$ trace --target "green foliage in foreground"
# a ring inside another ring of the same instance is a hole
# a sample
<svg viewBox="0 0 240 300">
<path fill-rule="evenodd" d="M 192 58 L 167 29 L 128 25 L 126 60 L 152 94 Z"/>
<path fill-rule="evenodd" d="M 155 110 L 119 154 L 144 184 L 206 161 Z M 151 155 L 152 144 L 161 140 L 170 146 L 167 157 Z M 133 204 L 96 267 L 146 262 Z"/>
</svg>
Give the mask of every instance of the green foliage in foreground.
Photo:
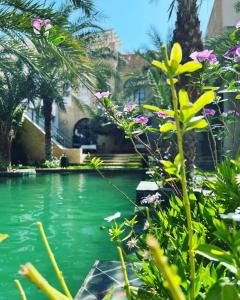
<svg viewBox="0 0 240 300">
<path fill-rule="evenodd" d="M 164 119 L 159 121 L 160 125 L 154 127 L 148 124 L 149 118 L 145 116 L 134 116 L 136 110 L 131 109 L 130 113 L 121 114 L 112 107 L 111 99 L 103 96 L 101 102 L 112 119 L 119 127 L 123 128 L 128 138 L 134 141 L 141 142 L 159 167 L 156 171 L 172 189 L 172 196 L 168 203 L 164 203 L 160 194 L 150 195 L 141 200 L 141 205 L 148 205 L 145 213 L 141 210 L 131 219 L 118 224 L 115 218 L 110 218 L 113 222 L 112 226 L 107 227 L 111 241 L 115 241 L 120 248 L 125 249 L 125 259 L 134 263 L 136 276 L 144 283 L 135 297 L 133 292 L 129 294 L 129 284 L 125 279 L 125 287 L 129 299 L 185 299 L 189 300 L 214 299 L 228 300 L 233 299 L 240 299 L 239 273 L 240 261 L 240 234 L 239 223 L 240 219 L 239 198 L 239 160 L 227 160 L 218 166 L 216 176 L 210 180 L 206 179 L 201 189 L 209 189 L 195 195 L 186 177 L 186 166 L 183 145 L 183 137 L 190 130 L 204 130 L 210 123 L 204 114 L 206 106 L 215 101 L 214 87 L 201 88 L 204 92 L 193 101 L 185 88 L 177 89 L 178 75 L 201 72 L 202 64 L 193 60 L 181 65 L 182 57 L 180 44 L 174 44 L 169 57 L 165 46 L 163 50 L 164 57 L 163 61 L 152 61 L 154 65 L 164 73 L 172 95 L 172 107 L 168 109 L 147 105 L 143 107 L 153 112 Z M 159 132 L 168 138 L 170 134 L 176 138 L 178 151 L 173 160 L 163 160 L 150 145 L 143 141 L 140 136 L 149 132 Z M 145 296 L 139 291 L 145 290 Z"/>
</svg>

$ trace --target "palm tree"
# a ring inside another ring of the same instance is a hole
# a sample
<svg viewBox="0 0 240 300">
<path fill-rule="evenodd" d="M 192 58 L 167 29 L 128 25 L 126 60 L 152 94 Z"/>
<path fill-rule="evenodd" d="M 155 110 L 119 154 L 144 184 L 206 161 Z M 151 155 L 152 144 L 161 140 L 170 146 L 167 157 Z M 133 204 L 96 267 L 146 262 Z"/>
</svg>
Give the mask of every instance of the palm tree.
<svg viewBox="0 0 240 300">
<path fill-rule="evenodd" d="M 29 103 L 34 97 L 36 83 L 32 72 L 32 68 L 19 58 L 15 56 L 14 59 L 9 59 L 10 53 L 5 51 L 5 49 L 1 49 L 0 56 L 0 127 L 0 170 L 9 170 L 11 166 L 11 152 L 12 142 L 18 128 L 21 124 L 23 117 L 23 113 Z"/>
<path fill-rule="evenodd" d="M 27 57 L 23 57 L 22 53 L 15 51 L 15 55 L 27 60 L 33 64 L 38 75 L 39 88 L 37 92 L 43 99 L 43 109 L 45 121 L 45 141 L 46 159 L 51 159 L 52 155 L 51 146 L 51 121 L 52 105 L 54 101 L 63 107 L 63 99 L 60 85 L 65 80 L 74 80 L 79 79 L 87 86 L 91 86 L 91 81 L 88 76 L 92 74 L 90 66 L 90 61 L 87 59 L 85 47 L 89 33 L 99 30 L 99 27 L 93 23 L 98 14 L 96 11 L 92 0 L 67 1 L 59 10 L 55 10 L 53 5 L 43 6 L 32 1 L 23 1 L 6 0 L 2 1 L 4 5 L 0 10 L 0 29 L 8 38 L 20 37 L 27 48 L 33 48 L 38 54 L 38 60 L 33 62 Z M 66 38 L 60 45 L 54 45 L 45 38 L 41 39 L 33 36 L 33 30 L 31 22 L 33 18 L 51 19 L 54 26 L 54 34 Z M 76 11 L 80 16 L 76 21 L 70 22 L 72 15 Z"/>
<path fill-rule="evenodd" d="M 94 23 L 100 14 L 96 11 L 92 0 L 86 0 L 82 1 L 69 1 L 60 7 L 58 12 L 62 19 L 55 27 L 59 34 L 64 36 L 65 40 L 61 44 L 56 47 L 50 43 L 45 39 L 32 39 L 33 44 L 38 51 L 41 57 L 42 70 L 48 74 L 48 79 L 46 80 L 39 77 L 40 83 L 39 96 L 43 101 L 43 109 L 45 133 L 45 160 L 52 160 L 51 124 L 52 114 L 52 106 L 54 102 L 61 108 L 64 109 L 63 94 L 62 84 L 66 81 L 70 81 L 72 86 L 82 83 L 88 88 L 93 87 L 93 78 L 97 75 L 100 79 L 101 77 L 93 68 L 93 63 L 90 59 L 88 45 L 94 37 L 96 33 L 102 29 Z M 76 20 L 72 21 L 72 14 L 77 12 L 81 15 Z M 102 73 L 106 73 L 106 68 L 102 64 L 98 63 L 98 71 L 101 66 Z"/>
<path fill-rule="evenodd" d="M 198 0 L 173 0 L 170 6 L 170 17 L 175 5 L 177 8 L 177 17 L 173 34 L 172 43 L 177 42 L 181 44 L 183 52 L 183 62 L 188 61 L 191 53 L 195 51 L 203 51 L 203 45 L 200 27 L 200 22 L 198 12 L 199 9 Z M 195 165 L 197 146 L 197 141 L 194 132 L 191 132 L 184 135 L 184 148 L 186 160 L 186 164 L 189 175 L 193 170 Z M 180 85 L 188 86 L 188 77 L 182 76 L 180 81 Z M 196 90 L 191 88 L 190 88 L 189 93 L 196 99 Z M 194 99 L 191 100 L 194 101 Z"/>
<path fill-rule="evenodd" d="M 199 9 L 198 0 L 173 0 L 170 7 L 170 11 L 173 9 L 174 5 L 177 5 L 177 17 L 175 25 L 175 29 L 173 33 L 173 37 L 172 42 L 177 42 L 181 44 L 183 52 L 183 62 L 189 61 L 189 55 L 195 51 L 199 51 L 203 50 L 203 45 L 200 27 L 199 12 L 198 14 Z"/>
</svg>

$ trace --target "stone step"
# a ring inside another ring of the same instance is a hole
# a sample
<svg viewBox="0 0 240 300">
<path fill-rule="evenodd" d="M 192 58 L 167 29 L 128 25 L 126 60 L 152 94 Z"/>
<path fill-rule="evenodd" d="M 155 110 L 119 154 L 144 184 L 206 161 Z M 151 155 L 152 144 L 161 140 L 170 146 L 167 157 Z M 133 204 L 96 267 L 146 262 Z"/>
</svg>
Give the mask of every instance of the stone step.
<svg viewBox="0 0 240 300">
<path fill-rule="evenodd" d="M 93 157 L 96 157 L 102 160 L 102 167 L 105 168 L 109 168 L 113 167 L 113 168 L 117 167 L 121 168 L 142 168 L 142 159 L 140 155 L 134 154 L 94 154 L 86 157 L 83 164 L 85 165 L 89 165 Z"/>
<path fill-rule="evenodd" d="M 123 287 L 124 285 L 124 279 L 122 270 L 120 262 L 116 261 L 96 261 L 86 278 L 82 286 L 78 292 L 74 300 L 93 300 L 102 299 L 106 296 L 108 291 L 113 288 L 114 289 L 112 299 L 119 300 L 127 300 L 127 297 Z M 126 270 L 128 278 L 130 285 L 137 287 L 141 286 L 142 284 L 139 279 L 136 278 L 133 269 L 133 265 L 129 263 L 126 263 Z M 141 268 L 140 264 L 135 263 L 134 267 Z"/>
</svg>

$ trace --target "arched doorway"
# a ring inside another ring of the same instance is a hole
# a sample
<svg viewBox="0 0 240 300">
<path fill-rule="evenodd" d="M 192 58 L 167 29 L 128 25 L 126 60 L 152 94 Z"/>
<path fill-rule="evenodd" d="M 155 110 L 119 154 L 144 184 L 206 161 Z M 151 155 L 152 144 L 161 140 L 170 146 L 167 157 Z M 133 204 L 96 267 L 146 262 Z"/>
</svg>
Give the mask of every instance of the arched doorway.
<svg viewBox="0 0 240 300">
<path fill-rule="evenodd" d="M 75 124 L 73 132 L 73 146 L 74 148 L 78 148 L 82 145 L 89 145 L 94 144 L 96 139 L 95 138 L 91 131 L 90 120 L 91 119 L 85 118 L 84 118 L 80 120 Z"/>
</svg>

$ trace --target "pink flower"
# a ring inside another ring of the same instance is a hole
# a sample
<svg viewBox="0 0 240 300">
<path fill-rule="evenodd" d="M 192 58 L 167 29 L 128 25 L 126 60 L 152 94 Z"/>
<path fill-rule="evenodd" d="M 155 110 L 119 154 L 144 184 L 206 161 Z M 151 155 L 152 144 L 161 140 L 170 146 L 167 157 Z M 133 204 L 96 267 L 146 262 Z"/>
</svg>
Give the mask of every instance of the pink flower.
<svg viewBox="0 0 240 300">
<path fill-rule="evenodd" d="M 114 110 L 118 108 L 118 106 L 114 104 L 111 104 L 109 108 L 109 109 Z"/>
<path fill-rule="evenodd" d="M 206 50 L 208 49 L 198 52 L 196 51 L 191 54 L 190 57 L 191 58 L 195 61 L 198 62 L 202 62 L 207 61 L 211 64 L 215 64 L 217 63 L 217 59 L 215 55 L 211 52 L 213 52 L 213 50 Z"/>
<path fill-rule="evenodd" d="M 120 111 L 114 111 L 114 115 L 117 119 L 118 118 L 122 116 L 122 112 Z"/>
<path fill-rule="evenodd" d="M 49 33 L 47 32 L 52 28 L 51 21 L 48 19 L 32 19 L 32 23 L 34 32 L 35 34 L 39 35 L 41 34 L 41 30 L 44 29 L 45 33 Z"/>
<path fill-rule="evenodd" d="M 147 124 L 149 120 L 147 117 L 137 117 L 139 118 L 134 118 L 134 120 L 136 123 L 143 124 Z"/>
<path fill-rule="evenodd" d="M 156 112 L 156 115 L 161 118 L 165 119 L 171 116 L 168 115 L 168 114 L 160 112 Z"/>
<path fill-rule="evenodd" d="M 239 116 L 240 115 L 239 112 L 238 112 L 234 110 L 230 110 L 226 113 L 229 115 L 231 114 L 234 115 Z"/>
<path fill-rule="evenodd" d="M 233 57 L 236 62 L 240 62 L 240 45 L 235 45 L 234 47 L 225 52 L 223 56 L 228 57 L 234 56 Z"/>
<path fill-rule="evenodd" d="M 131 112 L 139 105 L 135 104 L 126 104 L 124 107 L 124 112 Z"/>
<path fill-rule="evenodd" d="M 204 110 L 203 108 L 203 113 L 206 117 L 207 115 L 214 116 L 216 114 L 216 110 L 212 109 L 205 108 Z"/>
<path fill-rule="evenodd" d="M 98 92 L 94 94 L 95 97 L 100 100 L 100 99 L 109 97 L 110 93 L 109 91 L 105 92 Z"/>
<path fill-rule="evenodd" d="M 238 111 L 232 110 L 228 110 L 230 111 L 224 112 L 222 114 L 223 117 L 228 117 L 230 115 L 234 115 L 238 117 L 240 116 L 240 113 Z"/>
<path fill-rule="evenodd" d="M 238 21 L 236 25 L 236 28 L 239 29 L 240 27 L 240 21 Z"/>
</svg>

